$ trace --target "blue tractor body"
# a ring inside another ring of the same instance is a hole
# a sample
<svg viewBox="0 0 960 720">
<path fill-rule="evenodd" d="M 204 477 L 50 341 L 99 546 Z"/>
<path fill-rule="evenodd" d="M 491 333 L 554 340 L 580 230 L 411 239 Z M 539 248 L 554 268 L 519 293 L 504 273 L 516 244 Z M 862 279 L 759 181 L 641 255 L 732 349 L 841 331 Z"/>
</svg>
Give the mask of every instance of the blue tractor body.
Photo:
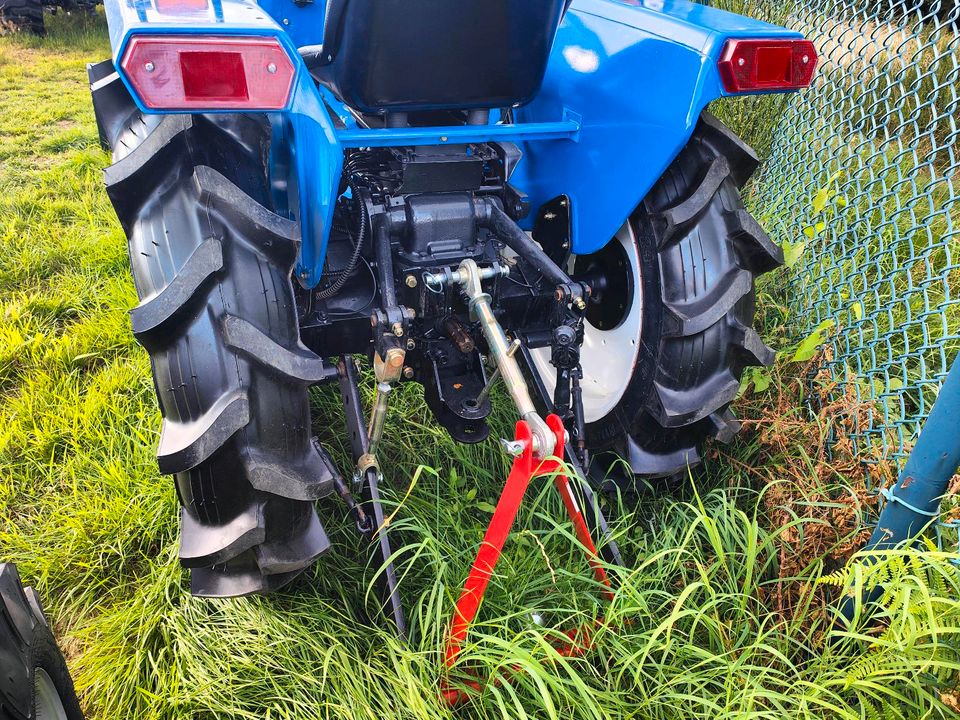
<svg viewBox="0 0 960 720">
<path fill-rule="evenodd" d="M 276 162 L 271 172 L 294 173 L 300 189 L 298 207 L 289 209 L 301 226 L 302 246 L 296 275 L 303 286 L 314 287 L 321 277 L 345 148 L 453 144 L 496 141 L 515 142 L 523 153 L 511 179 L 535 208 L 562 194 L 571 198 L 573 252 L 585 255 L 602 249 L 688 141 L 700 115 L 710 102 L 727 94 L 717 70 L 722 51 L 730 39 L 803 37 L 794 31 L 684 0 L 576 0 L 565 15 L 551 49 L 542 86 L 531 100 L 514 111 L 514 124 L 501 124 L 499 112 L 493 111 L 485 125 L 366 129 L 359 127 L 350 111 L 331 91 L 314 83 L 297 49 L 322 44 L 325 5 L 284 0 L 211 0 L 204 4 L 106 1 L 114 63 L 119 68 L 130 39 L 139 35 L 275 37 L 296 65 L 292 89 L 286 107 L 272 114 L 276 145 L 289 155 L 289 162 Z M 146 107 L 132 83 L 121 73 L 134 99 L 145 113 L 183 112 Z M 532 215 L 520 224 L 530 228 Z"/>
<path fill-rule="evenodd" d="M 556 452 L 576 470 L 558 487 L 588 555 L 620 562 L 589 489 L 686 474 L 709 439 L 730 440 L 740 427 L 730 409 L 746 367 L 772 363 L 773 355 L 753 329 L 755 277 L 782 265 L 782 253 L 745 209 L 738 193 L 759 164 L 755 153 L 705 108 L 723 95 L 798 90 L 811 82 L 817 53 L 799 33 L 682 0 L 166 0 L 105 0 L 114 57 L 88 69 L 101 138 L 114 157 L 104 179 L 126 236 L 140 303 L 130 314 L 134 333 L 149 352 L 163 421 L 158 453 L 160 469 L 175 476 L 182 507 L 180 556 L 198 596 L 230 596 L 277 590 L 331 547 L 313 501 L 336 492 L 379 555 L 386 606 L 401 633 L 405 626 L 378 487 L 390 392 L 398 383 L 417 382 L 436 421 L 458 442 L 479 443 L 489 438 L 492 388 L 501 381 L 521 420 L 508 450 L 519 457 L 485 547 L 502 547 L 526 483 Z M 315 436 L 308 387 L 338 384 L 353 458 L 349 484 Z M 452 664 L 500 550 L 477 557 L 447 661 Z M 369 422 L 363 414 L 354 359 L 368 357 L 377 385 Z"/>
</svg>

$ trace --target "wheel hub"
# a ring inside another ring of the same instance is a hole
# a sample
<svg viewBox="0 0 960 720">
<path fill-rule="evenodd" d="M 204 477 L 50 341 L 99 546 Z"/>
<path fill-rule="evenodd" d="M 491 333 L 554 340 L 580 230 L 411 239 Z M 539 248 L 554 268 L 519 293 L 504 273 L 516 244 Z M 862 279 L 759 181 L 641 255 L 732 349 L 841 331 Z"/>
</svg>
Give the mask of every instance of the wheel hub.
<svg viewBox="0 0 960 720">
<path fill-rule="evenodd" d="M 591 255 L 572 258 L 571 264 L 576 276 L 591 285 L 596 291 L 585 318 L 581 351 L 582 383 L 584 418 L 587 423 L 598 421 L 611 412 L 621 400 L 631 379 L 638 354 L 642 331 L 643 307 L 640 260 L 634 231 L 628 220 L 621 228 L 613 240 L 600 251 Z M 556 370 L 550 362 L 549 348 L 532 350 L 531 355 L 547 390 L 552 394 L 556 383 Z"/>
<path fill-rule="evenodd" d="M 573 266 L 573 274 L 575 278 L 589 284 L 593 291 L 593 297 L 586 313 L 586 320 L 597 330 L 608 331 L 618 327 L 628 316 L 635 290 L 630 258 L 623 244 L 614 240 L 596 253 L 575 258 Z"/>
</svg>

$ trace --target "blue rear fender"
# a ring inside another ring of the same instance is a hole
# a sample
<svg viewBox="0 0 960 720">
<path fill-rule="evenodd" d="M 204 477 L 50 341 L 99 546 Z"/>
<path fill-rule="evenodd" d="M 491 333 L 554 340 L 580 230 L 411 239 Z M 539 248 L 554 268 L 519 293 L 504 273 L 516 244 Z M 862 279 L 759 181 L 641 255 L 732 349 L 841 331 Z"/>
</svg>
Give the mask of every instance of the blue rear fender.
<svg viewBox="0 0 960 720">
<path fill-rule="evenodd" d="M 276 39 L 292 60 L 295 71 L 291 92 L 285 109 L 268 114 L 273 128 L 272 160 L 269 172 L 271 182 L 287 201 L 286 188 L 295 188 L 296 203 L 283 209 L 288 216 L 299 223 L 302 240 L 296 276 L 302 284 L 312 287 L 320 280 L 340 179 L 343 153 L 334 128 L 334 120 L 327 111 L 323 98 L 299 55 L 293 37 L 284 28 L 282 18 L 277 18 L 253 0 L 213 0 L 186 2 L 155 0 L 105 0 L 104 4 L 108 25 L 114 66 L 119 69 L 126 50 L 132 38 L 139 36 L 238 36 Z M 180 113 L 184 110 L 160 110 L 147 107 L 128 77 L 121 71 L 120 76 L 140 110 L 146 114 Z"/>
<path fill-rule="evenodd" d="M 574 253 L 585 254 L 597 251 L 609 241 L 691 137 L 700 114 L 711 101 L 725 94 L 716 65 L 724 45 L 731 38 L 770 37 L 801 38 L 799 33 L 705 6 L 674 0 L 576 0 L 559 31 L 541 92 L 533 102 L 514 113 L 519 122 L 537 122 L 567 109 L 581 117 L 578 141 L 535 141 L 521 144 L 525 156 L 512 181 L 528 193 L 533 208 L 561 194 L 571 198 Z"/>
<path fill-rule="evenodd" d="M 309 288 L 319 283 L 338 189 L 344 148 L 384 145 L 424 145 L 462 142 L 511 141 L 524 153 L 511 182 L 528 195 L 534 211 L 525 223 L 528 230 L 540 205 L 562 194 L 571 200 L 573 252 L 586 255 L 605 246 L 688 141 L 705 106 L 725 94 L 716 65 L 726 41 L 733 38 L 801 38 L 793 31 L 681 0 L 575 0 L 558 31 L 541 91 L 531 103 L 514 110 L 514 125 L 498 124 L 498 113 L 492 113 L 490 126 L 364 130 L 329 92 L 315 86 L 295 48 L 322 42 L 323 5 L 318 2 L 299 6 L 290 0 L 207 0 L 206 11 L 196 5 L 168 2 L 161 13 L 155 0 L 105 0 L 115 66 L 132 36 L 140 34 L 258 35 L 277 38 L 290 55 L 297 69 L 288 107 L 271 115 L 274 132 L 270 176 L 276 187 L 296 185 L 288 215 L 300 223 L 303 242 L 297 271 L 300 282 Z M 131 93 L 144 112 L 164 112 L 145 108 L 128 82 Z"/>
</svg>

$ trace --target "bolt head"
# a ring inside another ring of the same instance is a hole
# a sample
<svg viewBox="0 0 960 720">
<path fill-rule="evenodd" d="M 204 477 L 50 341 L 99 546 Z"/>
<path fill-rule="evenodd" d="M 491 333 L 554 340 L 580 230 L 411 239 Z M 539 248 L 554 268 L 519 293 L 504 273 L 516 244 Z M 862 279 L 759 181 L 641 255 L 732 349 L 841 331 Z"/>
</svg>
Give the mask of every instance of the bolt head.
<svg viewBox="0 0 960 720">
<path fill-rule="evenodd" d="M 276 64 L 271 62 L 267 66 L 267 72 L 271 74 L 275 74 L 277 72 L 277 68 Z"/>
<path fill-rule="evenodd" d="M 801 59 L 801 62 L 804 64 L 808 64 L 810 59 L 808 55 L 803 55 Z"/>
<path fill-rule="evenodd" d="M 582 297 L 577 297 L 574 302 L 576 308 L 581 311 L 586 309 L 587 305 Z"/>
<path fill-rule="evenodd" d="M 144 69 L 148 72 L 154 72 L 155 68 L 155 66 L 153 62 L 149 61 L 144 64 Z"/>
<path fill-rule="evenodd" d="M 406 345 L 407 350 L 410 351 L 414 350 L 416 347 L 416 342 L 412 339 L 408 339 Z"/>
<path fill-rule="evenodd" d="M 404 378 L 409 380 L 413 379 L 414 375 L 414 371 L 412 367 L 408 366 L 404 368 L 403 373 Z"/>
<path fill-rule="evenodd" d="M 418 282 L 416 277 L 412 274 L 408 274 L 405 279 L 405 283 L 408 288 L 413 288 L 417 287 Z"/>
<path fill-rule="evenodd" d="M 738 66 L 743 67 L 746 63 L 745 59 L 741 57 L 737 59 L 737 62 Z"/>
<path fill-rule="evenodd" d="M 392 325 L 392 331 L 394 335 L 398 337 L 402 337 L 404 333 L 403 325 L 399 322 L 397 322 Z"/>
</svg>

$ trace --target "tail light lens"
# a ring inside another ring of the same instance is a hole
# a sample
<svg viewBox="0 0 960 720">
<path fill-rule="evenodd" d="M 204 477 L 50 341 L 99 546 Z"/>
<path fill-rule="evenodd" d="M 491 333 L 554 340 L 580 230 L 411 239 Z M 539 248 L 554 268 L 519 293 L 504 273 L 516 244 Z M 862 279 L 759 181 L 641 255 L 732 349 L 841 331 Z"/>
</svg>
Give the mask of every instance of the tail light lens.
<svg viewBox="0 0 960 720">
<path fill-rule="evenodd" d="M 801 39 L 731 39 L 724 46 L 718 66 L 724 87 L 728 93 L 759 91 L 795 90 L 807 87 L 811 82 L 818 57 L 812 41 Z"/>
<path fill-rule="evenodd" d="M 295 72 L 294 65 L 277 39 L 265 37 L 133 36 L 120 63 L 121 69 L 136 90 L 146 108 L 162 110 L 215 110 L 219 109 L 280 110 L 287 105 Z"/>
</svg>

